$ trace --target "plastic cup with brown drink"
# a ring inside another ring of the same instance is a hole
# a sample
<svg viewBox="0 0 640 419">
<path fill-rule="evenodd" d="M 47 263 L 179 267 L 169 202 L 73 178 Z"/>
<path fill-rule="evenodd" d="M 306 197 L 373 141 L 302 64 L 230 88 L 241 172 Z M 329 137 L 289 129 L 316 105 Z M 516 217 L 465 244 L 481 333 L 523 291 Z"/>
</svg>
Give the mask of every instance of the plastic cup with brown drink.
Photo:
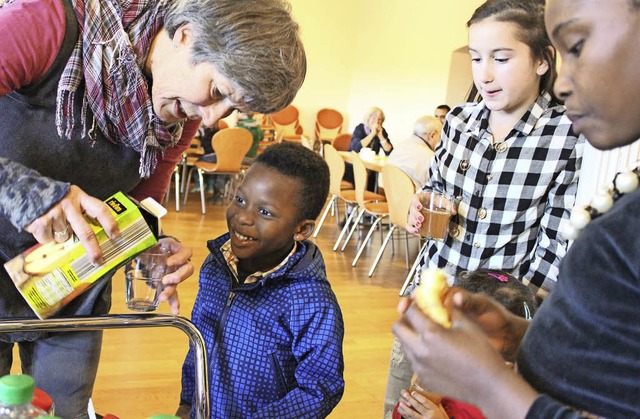
<svg viewBox="0 0 640 419">
<path fill-rule="evenodd" d="M 447 236 L 450 218 L 452 214 L 452 201 L 451 196 L 443 192 L 437 191 L 427 191 L 418 194 L 419 199 L 422 206 L 421 213 L 424 219 L 419 230 L 419 234 L 424 237 L 439 241 L 444 241 Z"/>
</svg>

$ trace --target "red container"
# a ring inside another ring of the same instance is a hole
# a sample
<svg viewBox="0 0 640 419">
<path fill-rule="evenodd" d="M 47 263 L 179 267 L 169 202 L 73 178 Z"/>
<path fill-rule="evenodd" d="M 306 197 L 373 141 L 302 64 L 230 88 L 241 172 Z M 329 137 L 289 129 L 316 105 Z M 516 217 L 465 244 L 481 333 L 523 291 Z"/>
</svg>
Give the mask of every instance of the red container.
<svg viewBox="0 0 640 419">
<path fill-rule="evenodd" d="M 33 405 L 45 411 L 50 415 L 53 415 L 55 412 L 55 406 L 53 401 L 51 397 L 45 391 L 41 389 L 36 387 L 34 390 L 34 394 L 32 404 Z"/>
</svg>

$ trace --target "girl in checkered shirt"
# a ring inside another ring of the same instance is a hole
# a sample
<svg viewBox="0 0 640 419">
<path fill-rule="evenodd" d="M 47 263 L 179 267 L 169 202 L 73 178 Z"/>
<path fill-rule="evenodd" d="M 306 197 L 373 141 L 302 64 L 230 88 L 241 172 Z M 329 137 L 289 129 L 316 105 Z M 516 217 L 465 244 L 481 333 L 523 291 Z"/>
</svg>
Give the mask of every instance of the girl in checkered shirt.
<svg viewBox="0 0 640 419">
<path fill-rule="evenodd" d="M 482 101 L 456 106 L 446 117 L 441 140 L 431 164 L 429 179 L 423 190 L 442 190 L 451 195 L 457 205 L 457 212 L 451 219 L 448 237 L 444 242 L 430 242 L 422 262 L 424 268 L 443 268 L 453 278 L 458 271 L 485 268 L 505 270 L 524 281 L 542 300 L 555 285 L 560 261 L 566 253 L 567 243 L 558 234 L 560 225 L 568 220 L 569 212 L 574 205 L 584 140 L 573 132 L 571 122 L 564 114 L 565 108 L 551 94 L 556 75 L 554 50 L 545 31 L 543 19 L 543 1 L 489 0 L 477 9 L 468 23 L 469 44 L 474 82 Z M 423 219 L 419 212 L 420 204 L 414 199 L 406 228 L 416 234 Z"/>
<path fill-rule="evenodd" d="M 456 212 L 450 221 L 448 237 L 442 242 L 431 240 L 426 247 L 421 262 L 421 268 L 442 268 L 452 279 L 459 271 L 486 268 L 503 270 L 524 281 L 542 300 L 555 286 L 559 265 L 567 250 L 567 242 L 559 236 L 560 225 L 568 221 L 570 209 L 574 206 L 584 141 L 573 132 L 570 120 L 564 115 L 565 109 L 552 95 L 552 87 L 557 75 L 555 53 L 544 27 L 544 2 L 531 0 L 489 0 L 479 7 L 467 23 L 474 84 L 481 98 L 481 102 L 461 104 L 447 114 L 440 143 L 431 162 L 429 180 L 423 189 L 445 191 L 455 200 Z M 385 413 L 389 413 L 397 401 L 400 389 L 408 386 L 412 372 L 396 339 L 392 350 L 390 371 L 385 398 Z M 418 233 L 423 218 L 418 198 L 414 195 L 406 227 L 409 232 Z"/>
</svg>

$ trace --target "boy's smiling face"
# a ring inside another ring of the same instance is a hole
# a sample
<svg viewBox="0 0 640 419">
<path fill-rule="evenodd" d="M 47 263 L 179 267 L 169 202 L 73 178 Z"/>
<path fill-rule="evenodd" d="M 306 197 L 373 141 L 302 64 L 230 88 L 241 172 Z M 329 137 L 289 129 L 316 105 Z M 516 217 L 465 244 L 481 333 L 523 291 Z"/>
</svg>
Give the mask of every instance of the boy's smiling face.
<svg viewBox="0 0 640 419">
<path fill-rule="evenodd" d="M 301 190 L 300 182 L 293 178 L 285 176 L 276 170 L 259 163 L 254 163 L 244 178 L 227 210 L 227 223 L 229 230 L 232 249 L 239 262 L 241 269 L 246 272 L 265 271 L 277 266 L 291 251 L 293 242 L 306 239 L 312 233 L 315 224 L 313 220 L 298 220 L 298 206 Z"/>
</svg>

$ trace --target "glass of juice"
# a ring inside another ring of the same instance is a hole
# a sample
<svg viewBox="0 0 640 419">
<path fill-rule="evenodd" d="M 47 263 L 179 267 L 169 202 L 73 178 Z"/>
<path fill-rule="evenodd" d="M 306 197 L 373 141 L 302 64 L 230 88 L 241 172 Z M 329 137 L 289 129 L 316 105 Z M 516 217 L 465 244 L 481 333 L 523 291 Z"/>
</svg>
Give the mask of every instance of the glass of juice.
<svg viewBox="0 0 640 419">
<path fill-rule="evenodd" d="M 436 191 L 426 191 L 418 194 L 422 206 L 421 213 L 424 218 L 420 228 L 419 234 L 427 238 L 439 241 L 444 241 L 447 236 L 452 209 L 453 202 L 451 196 L 444 192 Z"/>
</svg>

